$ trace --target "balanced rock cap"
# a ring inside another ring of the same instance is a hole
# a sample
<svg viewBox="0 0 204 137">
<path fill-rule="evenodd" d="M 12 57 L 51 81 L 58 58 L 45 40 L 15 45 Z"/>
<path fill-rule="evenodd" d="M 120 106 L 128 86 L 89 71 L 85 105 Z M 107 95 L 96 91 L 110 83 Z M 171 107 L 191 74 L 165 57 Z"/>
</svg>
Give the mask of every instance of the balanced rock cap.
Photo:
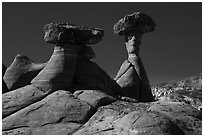
<svg viewBox="0 0 204 137">
<path fill-rule="evenodd" d="M 116 33 L 118 35 L 125 35 L 131 32 L 136 32 L 141 33 L 150 32 L 154 31 L 155 28 L 154 28 L 156 25 L 153 19 L 149 16 L 140 12 L 134 12 L 133 14 L 127 15 L 123 18 L 118 21 L 114 26 L 113 31 L 114 29 L 114 33 Z"/>
<path fill-rule="evenodd" d="M 98 28 L 91 28 L 84 26 L 79 26 L 68 23 L 51 23 L 46 25 L 45 24 L 44 30 L 45 34 L 44 39 L 47 43 L 56 44 L 64 44 L 68 43 L 80 45 L 81 44 L 88 44 L 90 45 L 98 43 L 102 38 L 104 36 L 104 32 L 102 29 Z"/>
</svg>

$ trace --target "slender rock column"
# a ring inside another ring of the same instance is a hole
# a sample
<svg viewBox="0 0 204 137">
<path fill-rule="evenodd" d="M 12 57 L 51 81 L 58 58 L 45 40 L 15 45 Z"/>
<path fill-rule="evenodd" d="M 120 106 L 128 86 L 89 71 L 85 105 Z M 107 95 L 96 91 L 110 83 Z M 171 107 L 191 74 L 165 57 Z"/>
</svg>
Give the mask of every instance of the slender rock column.
<svg viewBox="0 0 204 137">
<path fill-rule="evenodd" d="M 125 43 L 128 55 L 128 60 L 125 61 L 122 65 L 115 79 L 120 86 L 127 92 L 128 96 L 132 97 L 142 102 L 146 102 L 153 101 L 154 99 L 151 90 L 150 85 L 147 74 L 143 65 L 140 57 L 139 54 L 141 42 L 142 37 L 144 33 L 154 31 L 155 24 L 151 17 L 148 16 L 139 12 L 135 12 L 135 13 L 128 15 L 127 15 L 122 19 L 119 20 L 114 26 L 114 31 L 117 35 L 124 36 L 125 40 Z"/>
</svg>

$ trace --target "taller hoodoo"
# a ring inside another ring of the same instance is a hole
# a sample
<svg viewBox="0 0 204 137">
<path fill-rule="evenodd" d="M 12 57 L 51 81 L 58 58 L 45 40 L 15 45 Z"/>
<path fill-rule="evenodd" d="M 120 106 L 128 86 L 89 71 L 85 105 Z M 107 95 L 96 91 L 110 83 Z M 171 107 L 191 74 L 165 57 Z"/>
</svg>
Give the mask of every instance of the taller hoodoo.
<svg viewBox="0 0 204 137">
<path fill-rule="evenodd" d="M 103 30 L 102 29 L 94 28 L 90 28 L 83 26 L 79 26 L 68 23 L 49 23 L 51 24 L 47 24 L 44 28 L 45 33 L 44 40 L 48 43 L 55 44 L 54 52 L 53 53 L 50 59 L 44 69 L 33 79 L 31 83 L 36 86 L 43 90 L 47 90 L 70 89 L 72 85 L 73 87 L 73 81 L 76 71 L 77 65 L 78 55 L 83 55 L 85 58 L 90 59 L 94 58 L 95 56 L 94 52 L 92 51 L 91 47 L 86 46 L 88 43 L 89 45 L 98 43 L 102 38 L 104 34 Z"/>
<path fill-rule="evenodd" d="M 125 43 L 128 55 L 128 59 L 123 63 L 115 79 L 120 86 L 127 92 L 128 96 L 133 97 L 138 100 L 143 102 L 147 102 L 155 100 L 154 99 L 151 90 L 148 78 L 140 57 L 139 54 L 141 42 L 142 37 L 144 33 L 150 32 L 154 31 L 156 25 L 152 18 L 149 16 L 140 12 L 134 12 L 133 14 L 127 15 L 123 18 L 121 19 L 115 24 L 113 29 L 116 34 L 120 36 L 124 36 L 125 40 Z"/>
</svg>

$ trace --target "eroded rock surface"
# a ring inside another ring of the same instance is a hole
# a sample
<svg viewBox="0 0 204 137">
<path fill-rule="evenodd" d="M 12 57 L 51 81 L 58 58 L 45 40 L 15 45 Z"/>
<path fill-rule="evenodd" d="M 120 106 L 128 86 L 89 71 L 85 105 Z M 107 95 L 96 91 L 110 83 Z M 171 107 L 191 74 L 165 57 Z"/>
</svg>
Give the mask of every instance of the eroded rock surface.
<svg viewBox="0 0 204 137">
<path fill-rule="evenodd" d="M 1 130 L 5 131 L 5 134 L 9 132 L 16 132 L 16 130 L 20 130 L 22 128 L 27 128 L 26 133 L 29 130 L 31 134 L 50 134 L 49 130 L 53 132 L 50 133 L 67 133 L 67 134 L 71 132 L 80 126 L 80 124 L 84 124 L 93 114 L 95 110 L 94 110 L 92 106 L 85 102 L 74 97 L 71 93 L 67 91 L 59 90 L 48 96 L 42 100 L 31 105 L 3 119 L 2 124 L 3 129 Z M 66 130 L 70 128 L 72 130 Z"/>
<path fill-rule="evenodd" d="M 125 61 L 120 68 L 120 69 L 115 79 L 119 85 L 123 88 L 124 92 L 126 93 L 128 97 L 133 97 L 139 101 L 140 99 L 140 84 L 138 75 L 135 69 L 134 70 L 134 66 L 130 63 L 131 62 Z"/>
<path fill-rule="evenodd" d="M 56 44 L 52 55 L 46 66 L 43 69 L 43 70 L 30 82 L 41 90 L 45 91 L 49 90 L 52 91 L 61 90 L 59 89 L 67 90 L 73 93 L 74 91 L 82 89 L 100 90 L 107 93 L 111 95 L 122 95 L 121 88 L 111 77 L 94 62 L 92 60 L 95 56 L 93 50 L 86 44 L 95 44 L 99 42 L 102 38 L 104 34 L 103 29 L 94 28 L 90 28 L 82 26 L 79 26 L 68 23 L 52 23 L 46 25 L 44 30 L 45 34 L 44 38 L 46 42 Z"/>
<path fill-rule="evenodd" d="M 92 135 L 165 135 L 198 135 L 202 134 L 202 112 L 185 102 L 179 102 L 179 101 L 166 98 L 160 98 L 160 100 L 154 102 L 144 103 L 139 102 L 137 103 L 122 101 L 115 98 L 100 90 L 79 90 L 74 92 L 74 94 L 68 91 L 62 90 L 58 90 L 42 98 L 38 101 L 36 101 L 22 108 L 3 118 L 2 133 L 11 135 L 13 134 L 36 135 L 40 134 L 45 135 L 47 134 L 52 135 L 56 134 Z M 40 98 L 43 92 L 31 85 L 25 88 L 24 92 L 16 90 L 3 94 L 3 101 L 6 95 L 16 94 L 12 96 L 6 96 L 9 98 L 8 103 L 4 103 L 8 110 L 9 105 L 14 108 L 17 108 L 22 105 L 21 102 L 30 102 L 29 98 L 32 98 L 31 93 L 36 93 Z M 33 91 L 28 91 L 29 87 L 33 87 Z"/>
<path fill-rule="evenodd" d="M 78 46 L 76 45 L 56 45 L 53 53 L 47 64 L 43 69 L 31 82 L 34 85 L 42 90 L 50 90 L 55 91 L 60 89 L 69 90 L 72 85 L 74 76 L 76 71 L 77 55 L 77 50 Z"/>
<path fill-rule="evenodd" d="M 125 35 L 125 34 L 133 31 L 143 33 L 154 31 L 154 28 L 156 25 L 153 19 L 149 16 L 140 12 L 133 12 L 135 13 L 124 16 L 124 18 L 120 19 L 114 26 L 114 33 L 116 33 L 118 35 Z"/>
<path fill-rule="evenodd" d="M 147 15 L 140 12 L 135 12 L 135 13 L 128 15 L 121 19 L 115 24 L 113 29 L 115 34 L 122 36 L 124 36 L 126 48 L 128 54 L 128 58 L 122 65 L 115 78 L 119 84 L 127 94 L 127 96 L 132 97 L 137 100 L 141 102 L 149 102 L 154 101 L 154 99 L 151 90 L 150 85 L 147 74 L 143 65 L 140 57 L 139 54 L 141 42 L 142 37 L 144 33 L 150 32 L 154 31 L 156 25 L 151 17 Z"/>
<path fill-rule="evenodd" d="M 41 100 L 42 99 L 51 92 L 49 91 L 42 91 L 40 90 L 36 87 L 32 85 L 27 85 L 27 86 L 20 88 L 17 89 L 6 93 L 2 95 L 2 116 L 3 118 L 8 116 L 30 105 L 36 102 Z"/>
<path fill-rule="evenodd" d="M 89 28 L 85 26 L 80 26 L 68 23 L 49 23 L 51 24 L 47 24 L 44 28 L 45 34 L 44 38 L 46 42 L 54 44 L 66 43 L 70 43 L 79 45 L 84 44 L 95 44 L 99 42 L 102 38 L 104 34 L 103 30 L 98 28 Z"/>
<path fill-rule="evenodd" d="M 37 64 L 35 63 L 30 59 L 26 56 L 19 54 L 15 56 L 15 58 L 11 65 L 8 67 L 5 73 L 3 78 L 7 86 L 10 91 L 24 86 L 29 85 L 32 79 L 45 67 L 46 63 L 41 63 Z"/>
<path fill-rule="evenodd" d="M 131 103 L 125 102 L 117 101 L 109 105 L 99 108 L 92 118 L 74 134 L 77 135 L 82 135 L 86 134 L 91 135 L 138 135 L 144 134 L 147 135 L 163 135 L 168 134 L 166 135 L 172 134 L 170 135 L 177 134 L 175 135 L 184 134 L 201 134 L 201 121 L 196 118 L 198 111 L 196 110 L 187 111 L 190 109 L 188 105 L 172 103 L 172 102 L 165 103 L 165 105 L 161 104 L 164 102 L 146 103 Z M 177 111 L 178 107 L 183 107 L 183 109 Z M 189 120 L 194 123 L 188 123 Z M 182 111 L 181 115 L 178 114 Z"/>
<path fill-rule="evenodd" d="M 113 97 L 102 91 L 98 90 L 77 90 L 79 91 L 75 91 L 74 94 L 77 97 L 81 100 L 82 100 L 88 103 L 94 107 L 97 108 L 101 106 L 109 104 L 115 101 L 117 99 Z"/>
<path fill-rule="evenodd" d="M 86 59 L 82 57 L 79 57 L 78 60 L 77 64 L 76 73 L 74 79 L 74 84 L 81 85 L 83 85 L 90 88 L 91 89 L 101 90 L 107 93 L 112 95 L 117 94 L 117 91 L 114 91 L 113 87 L 114 88 L 120 88 L 118 87 L 120 86 L 116 87 L 118 85 L 114 85 L 113 80 L 109 75 L 94 62 Z M 119 92 L 118 90 L 118 94 L 120 94 Z"/>
<path fill-rule="evenodd" d="M 182 135 L 186 134 L 191 135 L 198 135 L 202 134 L 202 111 L 193 107 L 191 103 L 181 101 L 177 98 L 173 98 L 171 93 L 169 97 L 165 96 L 153 102 L 153 98 L 146 73 L 139 57 L 139 47 L 141 38 L 141 34 L 134 34 L 133 39 L 138 38 L 135 45 L 127 45 L 128 55 L 128 59 L 124 62 L 115 79 L 118 83 L 114 80 L 94 62 L 91 60 L 96 56 L 91 48 L 85 44 L 95 44 L 101 40 L 104 32 L 100 29 L 96 29 L 73 25 L 68 23 L 52 24 L 45 25 L 45 42 L 56 44 L 53 54 L 46 65 L 31 82 L 31 84 L 18 88 L 2 95 L 2 111 L 3 115 L 2 126 L 2 133 L 10 135 L 88 135 L 141 135 Z M 141 21 L 140 16 L 147 21 L 148 17 L 138 13 L 125 17 L 125 20 L 131 20 L 136 18 L 136 25 L 139 17 L 139 26 L 136 30 L 142 33 L 152 30 L 151 23 Z M 19 57 L 23 67 L 23 72 L 27 72 L 26 62 L 29 61 L 20 55 Z M 126 35 L 126 32 L 118 32 L 119 35 Z M 129 87 L 128 91 L 124 91 L 124 87 Z M 181 95 L 187 95 L 183 91 Z M 17 71 L 18 75 L 23 73 Z M 16 68 L 20 68 L 18 64 Z M 127 36 L 130 37 L 129 33 Z"/>
<path fill-rule="evenodd" d="M 158 99 L 168 99 L 173 101 L 182 102 L 189 104 L 195 108 L 196 108 L 199 110 L 203 109 L 202 108 L 202 74 L 198 74 L 198 75 L 193 76 L 185 78 L 185 79 L 177 81 L 173 81 L 159 84 L 152 86 L 152 92 L 155 98 Z"/>
</svg>

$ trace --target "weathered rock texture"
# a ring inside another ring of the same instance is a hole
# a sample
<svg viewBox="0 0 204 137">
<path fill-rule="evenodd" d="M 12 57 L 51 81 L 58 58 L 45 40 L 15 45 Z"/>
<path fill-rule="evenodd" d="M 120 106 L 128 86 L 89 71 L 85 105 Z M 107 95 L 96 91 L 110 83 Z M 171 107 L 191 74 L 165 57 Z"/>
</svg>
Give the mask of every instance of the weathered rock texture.
<svg viewBox="0 0 204 137">
<path fill-rule="evenodd" d="M 43 100 L 33 104 L 3 119 L 2 125 L 4 133 L 3 134 L 11 133 L 15 133 L 16 131 L 21 132 L 21 134 L 27 133 L 34 134 L 69 134 L 71 133 L 82 124 L 83 124 L 93 115 L 94 111 L 93 107 L 85 102 L 80 100 L 76 98 L 70 93 L 66 91 L 59 90 L 43 99 Z"/>
<path fill-rule="evenodd" d="M 114 26 L 114 32 L 117 34 L 125 37 L 125 42 L 128 55 L 128 59 L 123 63 L 115 79 L 117 82 L 129 96 L 134 98 L 142 102 L 149 102 L 154 100 L 151 90 L 149 80 L 141 60 L 139 56 L 139 53 L 142 36 L 144 33 L 153 31 L 155 26 L 156 26 L 152 18 L 147 15 L 143 14 L 139 12 L 137 12 L 130 15 L 126 15 L 124 18 L 119 20 Z"/>
<path fill-rule="evenodd" d="M 3 81 L 3 77 L 7 68 L 6 67 L 2 62 L 2 93 L 5 93 L 9 91 L 7 86 L 4 80 Z"/>
<path fill-rule="evenodd" d="M 167 99 L 149 103 L 133 103 L 116 100 L 102 91 L 97 90 L 84 90 L 76 91 L 73 96 L 69 91 L 59 90 L 45 97 L 45 98 L 30 105 L 10 115 L 3 119 L 2 126 L 3 134 L 21 134 L 30 135 L 47 134 L 51 135 L 56 134 L 61 135 L 59 134 L 90 135 L 165 135 L 198 135 L 202 134 L 202 125 L 200 111 L 194 108 L 190 105 L 186 103 L 171 100 Z"/>
<path fill-rule="evenodd" d="M 85 89 L 92 89 L 101 90 L 109 94 L 114 95 L 121 94 L 122 96 L 121 88 L 112 78 L 95 63 L 91 60 L 95 57 L 93 50 L 85 44 L 95 44 L 101 40 L 104 34 L 103 29 L 94 28 L 90 28 L 82 26 L 78 26 L 67 23 L 52 23 L 45 26 L 45 36 L 44 38 L 46 42 L 56 44 L 54 51 L 50 59 L 47 64 L 44 68 L 31 82 L 35 86 L 44 91 L 51 90 L 49 91 L 54 91 L 62 89 L 72 92 L 76 90 Z"/>
<path fill-rule="evenodd" d="M 50 90 L 55 91 L 61 89 L 67 89 L 67 90 L 72 86 L 74 75 L 76 71 L 77 55 L 77 45 L 56 45 L 53 53 L 50 59 L 47 64 L 44 68 L 31 82 L 32 84 L 36 86 L 42 90 Z"/>
<path fill-rule="evenodd" d="M 45 34 L 44 38 L 46 42 L 55 44 L 66 43 L 70 43 L 79 45 L 84 44 L 95 44 L 99 42 L 102 38 L 104 34 L 103 30 L 98 28 L 89 28 L 85 26 L 79 26 L 68 23 L 49 23 L 51 24 L 47 24 L 44 28 Z"/>
<path fill-rule="evenodd" d="M 83 26 L 79 26 L 68 23 L 49 23 L 44 28 L 45 34 L 44 38 L 46 42 L 56 44 L 53 54 L 44 69 L 33 79 L 31 83 L 36 86 L 42 90 L 50 90 L 55 91 L 61 89 L 68 90 L 72 90 L 74 84 L 74 80 L 76 76 L 75 76 L 78 70 L 80 64 L 87 65 L 94 64 L 88 60 L 95 58 L 95 55 L 91 47 L 86 46 L 86 44 L 95 44 L 101 40 L 104 34 L 103 30 L 95 28 L 90 28 Z M 86 62 L 86 64 L 82 63 L 77 63 L 80 62 L 79 58 L 83 58 Z M 82 85 L 86 85 L 86 83 L 82 83 Z M 84 69 L 89 66 L 82 66 L 85 67 Z M 96 86 L 100 86 L 97 83 Z M 91 70 L 94 71 L 96 70 Z"/>
<path fill-rule="evenodd" d="M 137 32 L 144 33 L 154 31 L 154 28 L 156 25 L 153 19 L 149 16 L 140 12 L 135 12 L 135 13 L 128 15 L 127 15 L 123 18 L 118 21 L 114 26 L 114 32 L 118 35 L 125 35 L 130 32 Z"/>
<path fill-rule="evenodd" d="M 87 58 L 79 57 L 78 60 L 77 64 L 76 73 L 74 79 L 74 84 L 77 84 L 76 89 L 78 88 L 82 88 L 82 90 L 84 85 L 86 89 L 87 88 L 92 89 L 96 89 L 100 90 L 105 91 L 109 94 L 113 95 L 120 94 L 120 91 L 121 89 L 110 76 L 95 63 L 92 61 L 85 59 Z M 80 84 L 81 86 L 81 87 L 79 86 Z"/>
<path fill-rule="evenodd" d="M 138 135 L 142 134 L 147 135 L 182 135 L 186 134 L 191 135 L 198 135 L 202 134 L 202 111 L 194 107 L 190 103 L 167 97 L 161 98 L 154 102 L 149 102 L 152 97 L 151 90 L 147 90 L 143 87 L 148 87 L 147 77 L 141 62 L 140 56 L 130 56 L 123 64 L 116 78 L 118 83 L 109 77 L 110 76 L 95 63 L 90 60 L 96 57 L 92 49 L 83 44 L 93 44 L 99 41 L 98 30 L 92 29 L 83 29 L 67 23 L 57 26 L 52 24 L 47 25 L 45 40 L 52 43 L 57 43 L 55 47 L 54 52 L 47 64 L 33 80 L 30 84 L 8 92 L 2 95 L 2 112 L 3 116 L 2 125 L 2 134 L 15 135 L 82 135 L 86 134 L 91 135 L 129 135 Z M 26 63 L 22 63 L 22 69 L 17 62 L 17 68 L 26 72 L 24 68 Z M 16 71 L 16 76 L 23 73 Z M 122 90 L 119 84 L 124 85 Z M 147 103 L 138 102 L 138 100 L 146 102 Z M 138 93 L 135 89 L 142 91 Z M 180 94 L 186 94 L 182 91 Z"/>
<path fill-rule="evenodd" d="M 15 58 L 11 65 L 8 67 L 3 78 L 9 90 L 13 90 L 30 84 L 31 80 L 45 67 L 46 63 L 42 63 L 38 64 L 34 63 L 32 60 L 25 56 L 20 54 L 18 54 Z"/>
<path fill-rule="evenodd" d="M 27 86 L 20 88 L 17 89 L 6 93 L 2 95 L 2 116 L 3 118 L 8 116 L 30 105 L 36 102 L 41 100 L 49 94 L 50 94 L 50 91 L 42 91 L 40 90 L 36 87 L 32 85 L 27 85 Z"/>
<path fill-rule="evenodd" d="M 133 97 L 138 100 L 139 100 L 140 94 L 140 82 L 137 72 L 134 68 L 134 67 L 130 62 L 126 60 L 121 66 L 119 71 L 116 77 L 115 78 L 115 79 L 117 82 L 123 89 L 129 97 Z"/>
<path fill-rule="evenodd" d="M 199 113 L 198 110 L 194 109 L 186 104 L 184 104 L 177 102 L 166 102 L 160 101 L 152 103 L 132 103 L 117 101 L 109 105 L 99 108 L 97 112 L 91 118 L 86 124 L 81 127 L 82 128 L 73 134 L 78 135 L 135 135 L 173 135 L 196 134 L 201 134 L 202 132 L 201 125 L 201 121 L 197 117 Z M 189 123 L 190 120 L 193 123 Z"/>
<path fill-rule="evenodd" d="M 101 106 L 107 105 L 117 100 L 116 99 L 116 98 L 113 97 L 102 91 L 98 90 L 77 90 L 79 91 L 75 91 L 74 94 L 75 96 L 81 100 L 82 100 L 86 102 L 92 106 L 96 108 L 100 107 Z"/>
<path fill-rule="evenodd" d="M 190 104 L 194 107 L 200 110 L 202 107 L 202 74 L 199 74 L 194 76 L 183 79 L 185 80 L 174 81 L 163 83 L 152 86 L 152 91 L 154 96 L 157 100 L 160 99 L 169 99 L 173 101 L 177 101 L 186 103 Z"/>
</svg>

